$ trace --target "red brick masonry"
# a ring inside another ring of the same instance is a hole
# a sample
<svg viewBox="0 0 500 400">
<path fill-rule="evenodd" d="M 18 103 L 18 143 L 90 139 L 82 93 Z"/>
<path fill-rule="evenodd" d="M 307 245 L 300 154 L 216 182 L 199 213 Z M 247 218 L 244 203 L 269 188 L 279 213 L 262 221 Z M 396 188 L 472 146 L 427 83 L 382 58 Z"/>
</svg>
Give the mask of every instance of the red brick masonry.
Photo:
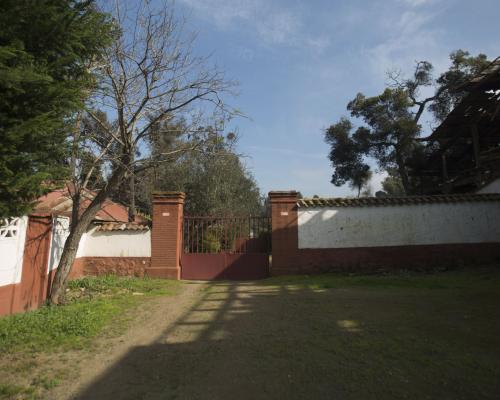
<svg viewBox="0 0 500 400">
<path fill-rule="evenodd" d="M 85 276 L 92 275 L 96 276 L 101 275 L 112 274 L 120 276 L 129 276 L 144 277 L 146 269 L 150 267 L 151 261 L 151 257 L 82 257 L 75 260 L 70 276 L 70 279 L 79 278 Z"/>
<path fill-rule="evenodd" d="M 183 209 L 185 195 L 181 192 L 155 192 L 153 195 L 153 224 L 151 234 L 151 266 L 146 270 L 146 274 L 151 277 L 162 278 L 181 279 L 181 273 L 180 262 L 182 242 L 182 231 Z"/>
</svg>

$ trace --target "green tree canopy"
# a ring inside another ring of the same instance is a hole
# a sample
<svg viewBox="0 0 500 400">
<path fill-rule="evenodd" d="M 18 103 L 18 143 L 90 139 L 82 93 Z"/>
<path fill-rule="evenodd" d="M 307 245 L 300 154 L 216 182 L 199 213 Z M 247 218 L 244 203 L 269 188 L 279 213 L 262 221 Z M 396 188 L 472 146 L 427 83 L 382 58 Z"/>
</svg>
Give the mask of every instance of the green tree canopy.
<svg viewBox="0 0 500 400">
<path fill-rule="evenodd" d="M 451 65 L 447 71 L 434 78 L 432 64 L 426 61 L 417 62 L 413 75 L 408 79 L 402 78 L 402 73 L 395 71 L 389 73 L 390 83 L 380 95 L 368 97 L 360 93 L 346 106 L 351 116 L 362 123 L 357 129 L 353 128 L 354 124 L 346 118 L 342 118 L 339 122 L 330 126 L 325 133 L 325 140 L 330 146 L 329 158 L 334 169 L 332 183 L 337 186 L 347 183 L 354 187 L 359 187 L 360 178 L 364 179 L 369 170 L 369 159 L 373 160 L 381 170 L 390 172 L 387 185 L 398 192 L 397 187 L 402 187 L 405 194 L 418 193 L 419 182 L 409 174 L 409 170 L 420 164 L 425 157 L 426 148 L 418 141 L 422 131 L 420 120 L 425 111 L 429 111 L 436 122 L 443 120 L 464 94 L 460 87 L 489 63 L 484 53 L 474 57 L 465 51 L 459 50 L 450 54 Z M 433 87 L 433 94 L 425 98 L 422 93 L 424 87 Z"/>
<path fill-rule="evenodd" d="M 335 167 L 331 182 L 338 187 L 348 182 L 352 189 L 358 189 L 358 197 L 362 188 L 369 181 L 371 174 L 369 165 L 364 162 L 362 155 L 363 154 L 362 143 L 357 138 L 363 134 L 363 128 L 359 128 L 353 135 L 352 131 L 352 124 L 347 118 L 342 118 L 339 123 L 329 127 L 325 134 L 325 140 L 331 147 L 329 158 L 336 161 Z"/>
<path fill-rule="evenodd" d="M 185 213 L 191 215 L 234 215 L 259 214 L 263 207 L 259 189 L 255 181 L 242 162 L 238 154 L 233 151 L 235 139 L 234 134 L 230 133 L 226 137 L 217 133 L 214 127 L 200 128 L 208 131 L 209 140 L 198 146 L 195 141 L 180 139 L 181 134 L 185 138 L 186 127 L 182 120 L 174 122 L 168 122 L 154 128 L 157 132 L 151 135 L 151 149 L 152 157 L 159 153 L 172 151 L 177 148 L 194 148 L 193 151 L 183 153 L 171 162 L 157 165 L 154 169 L 148 171 L 137 178 L 137 189 L 138 203 L 145 209 L 149 208 L 151 192 L 155 190 L 170 190 L 186 192 Z"/>
<path fill-rule="evenodd" d="M 48 184 L 64 176 L 68 155 L 66 138 L 72 127 L 74 113 L 82 108 L 84 100 L 93 84 L 88 68 L 91 61 L 96 59 L 107 42 L 109 27 L 107 16 L 97 11 L 91 1 L 61 0 L 3 0 L 0 5 L 0 217 L 19 215 L 28 212 L 33 201 L 48 189 Z"/>
</svg>

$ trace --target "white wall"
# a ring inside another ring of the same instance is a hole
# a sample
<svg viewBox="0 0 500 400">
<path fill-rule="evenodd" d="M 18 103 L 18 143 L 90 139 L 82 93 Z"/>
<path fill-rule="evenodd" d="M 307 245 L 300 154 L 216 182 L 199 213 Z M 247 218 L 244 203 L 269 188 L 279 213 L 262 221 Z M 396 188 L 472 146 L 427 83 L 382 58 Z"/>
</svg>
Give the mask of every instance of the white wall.
<svg viewBox="0 0 500 400">
<path fill-rule="evenodd" d="M 94 228 L 82 236 L 76 257 L 151 257 L 151 242 L 149 230 L 137 231 L 130 230 L 126 231 L 96 232 Z M 17 218 L 10 218 L 6 221 L 0 219 L 0 286 L 21 283 L 23 259 L 28 221 L 28 216 Z M 59 262 L 65 242 L 69 233 L 69 221 L 67 217 L 57 216 L 53 220 L 48 267 L 48 272 L 56 267 Z"/>
<path fill-rule="evenodd" d="M 500 202 L 464 202 L 462 203 L 443 203 L 420 205 L 410 205 L 392 206 L 308 208 L 298 209 L 298 234 L 299 248 L 336 248 L 393 246 L 456 243 L 500 242 Z"/>
<path fill-rule="evenodd" d="M 76 257 L 151 257 L 151 239 L 149 230 L 135 231 L 131 230 L 123 231 L 117 231 L 97 232 L 94 227 L 82 237 Z"/>
<path fill-rule="evenodd" d="M 58 216 L 53 218 L 52 227 L 52 231 L 50 249 L 50 254 L 48 266 L 48 270 L 49 272 L 57 267 L 64 247 L 64 244 L 69 234 L 69 218 L 62 216 Z"/>
<path fill-rule="evenodd" d="M 10 218 L 6 220 L 0 220 L 0 286 L 18 283 L 21 281 L 23 258 L 27 227 L 28 221 L 28 217 L 21 217 L 19 218 Z"/>
<path fill-rule="evenodd" d="M 478 189 L 477 193 L 500 193 L 500 178 L 499 178 L 491 182 L 490 183 L 479 190 Z"/>
</svg>

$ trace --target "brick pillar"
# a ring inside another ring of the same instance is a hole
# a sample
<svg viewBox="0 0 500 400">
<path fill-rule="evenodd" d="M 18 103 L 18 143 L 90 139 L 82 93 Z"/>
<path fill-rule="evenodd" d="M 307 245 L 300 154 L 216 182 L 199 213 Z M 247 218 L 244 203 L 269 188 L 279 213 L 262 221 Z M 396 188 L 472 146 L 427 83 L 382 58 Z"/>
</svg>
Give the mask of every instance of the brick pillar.
<svg viewBox="0 0 500 400">
<path fill-rule="evenodd" d="M 298 248 L 298 236 L 297 205 L 298 195 L 296 191 L 271 191 L 269 195 L 271 205 L 272 227 L 272 260 L 271 275 L 279 275 L 292 274 L 298 272 L 298 262 L 297 258 Z"/>
<path fill-rule="evenodd" d="M 151 238 L 151 267 L 146 269 L 146 274 L 151 277 L 160 278 L 180 279 L 181 275 L 180 259 L 182 248 L 182 231 L 183 209 L 185 194 L 181 192 L 153 192 L 153 216 Z"/>
</svg>

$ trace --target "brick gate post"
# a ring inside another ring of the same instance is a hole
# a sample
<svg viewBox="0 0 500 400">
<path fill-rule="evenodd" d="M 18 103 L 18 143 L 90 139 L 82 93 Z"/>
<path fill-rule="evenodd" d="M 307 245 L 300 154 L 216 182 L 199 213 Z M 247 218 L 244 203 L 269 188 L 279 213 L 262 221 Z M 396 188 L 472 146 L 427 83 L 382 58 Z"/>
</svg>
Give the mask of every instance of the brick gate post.
<svg viewBox="0 0 500 400">
<path fill-rule="evenodd" d="M 297 207 L 298 193 L 295 191 L 271 191 L 269 195 L 271 206 L 272 230 L 272 260 L 271 275 L 279 275 L 292 274 L 297 272 L 299 266 L 297 265 L 298 261 L 296 258 L 298 250 L 298 232 Z"/>
<path fill-rule="evenodd" d="M 151 277 L 161 278 L 180 279 L 181 275 L 180 259 L 182 250 L 182 231 L 183 209 L 185 194 L 181 192 L 153 192 L 153 210 L 151 240 L 151 267 L 146 269 L 146 274 Z"/>
</svg>

